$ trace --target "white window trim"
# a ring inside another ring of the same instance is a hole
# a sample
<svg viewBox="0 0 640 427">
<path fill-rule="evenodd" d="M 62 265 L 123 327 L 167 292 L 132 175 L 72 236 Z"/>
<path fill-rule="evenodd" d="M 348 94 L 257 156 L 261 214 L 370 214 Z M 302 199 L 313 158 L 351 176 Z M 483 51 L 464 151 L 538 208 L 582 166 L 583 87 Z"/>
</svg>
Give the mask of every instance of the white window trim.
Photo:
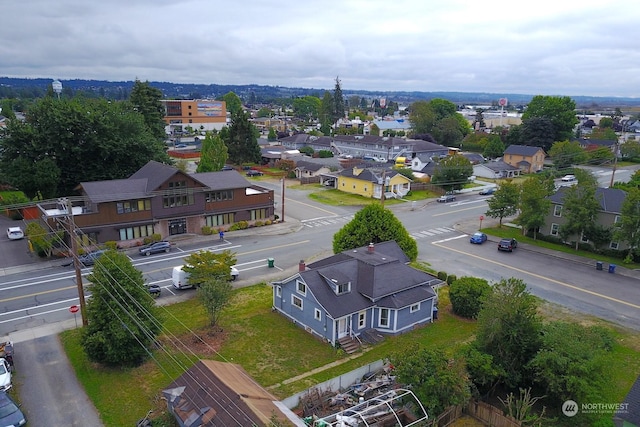
<svg viewBox="0 0 640 427">
<path fill-rule="evenodd" d="M 304 281 L 296 280 L 296 292 L 304 296 L 306 296 L 306 289 L 307 291 L 306 283 L 302 282 Z M 302 286 L 304 290 L 300 290 Z"/>
<path fill-rule="evenodd" d="M 550 230 L 550 234 L 553 236 L 558 236 L 559 234 L 559 224 L 553 223 L 552 222 Z M 554 231 L 554 225 L 556 227 L 555 234 Z"/>
<path fill-rule="evenodd" d="M 562 205 L 555 205 L 554 208 L 553 216 L 556 217 L 561 217 L 562 215 Z"/>
<path fill-rule="evenodd" d="M 609 245 L 609 248 L 614 250 L 618 250 L 619 248 L 619 242 L 615 241 L 611 241 Z"/>
<path fill-rule="evenodd" d="M 387 308 L 379 308 L 379 311 L 378 324 L 380 327 L 389 328 L 390 326 L 391 321 L 390 317 L 391 313 L 391 310 Z M 387 320 L 387 324 L 383 324 L 382 321 L 382 314 L 384 310 L 388 313 Z"/>
<path fill-rule="evenodd" d="M 366 327 L 366 317 L 367 312 L 365 311 L 361 311 L 358 315 L 358 329 L 362 329 L 362 328 Z"/>
<path fill-rule="evenodd" d="M 410 313 L 414 313 L 421 310 L 420 309 L 421 304 L 419 303 L 415 303 L 417 304 L 412 304 L 410 307 Z"/>
<path fill-rule="evenodd" d="M 294 294 L 292 294 L 291 297 L 291 302 L 292 306 L 293 306 L 300 309 L 301 310 L 303 310 L 304 303 L 302 298 Z M 297 299 L 300 303 L 300 305 L 297 305 L 295 302 Z"/>
<path fill-rule="evenodd" d="M 282 290 L 281 286 L 276 286 L 276 297 L 277 297 L 281 298 L 282 296 Z"/>
<path fill-rule="evenodd" d="M 319 321 L 323 320 L 322 319 L 322 311 L 317 308 L 315 308 L 314 311 L 314 318 Z"/>
</svg>

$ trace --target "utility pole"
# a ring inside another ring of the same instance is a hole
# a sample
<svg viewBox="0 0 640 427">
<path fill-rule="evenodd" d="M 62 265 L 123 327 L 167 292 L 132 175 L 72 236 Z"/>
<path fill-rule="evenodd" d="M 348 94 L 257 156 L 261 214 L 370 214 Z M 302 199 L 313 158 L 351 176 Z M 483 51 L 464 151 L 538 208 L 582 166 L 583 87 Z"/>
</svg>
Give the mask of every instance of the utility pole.
<svg viewBox="0 0 640 427">
<path fill-rule="evenodd" d="M 281 219 L 283 223 L 285 220 L 285 178 L 283 175 L 282 182 L 282 192 L 281 207 L 281 211 L 282 217 Z"/>
<path fill-rule="evenodd" d="M 386 169 L 383 169 L 382 176 L 382 186 L 381 199 L 381 203 L 382 207 L 384 207 L 385 199 L 385 187 L 386 181 L 385 183 L 386 175 Z"/>
<path fill-rule="evenodd" d="M 620 144 L 619 141 L 616 141 L 616 147 L 614 156 L 614 160 L 612 173 L 609 187 L 612 187 L 614 183 L 614 178 L 616 170 Z"/>
<path fill-rule="evenodd" d="M 62 198 L 58 200 L 67 210 L 66 223 L 71 242 L 71 249 L 74 265 L 77 286 L 80 309 L 83 326 L 88 326 L 88 322 L 86 310 L 86 305 L 82 277 L 81 267 L 77 252 L 77 247 L 75 223 L 73 218 L 72 205 L 70 201 L 66 198 Z"/>
</svg>

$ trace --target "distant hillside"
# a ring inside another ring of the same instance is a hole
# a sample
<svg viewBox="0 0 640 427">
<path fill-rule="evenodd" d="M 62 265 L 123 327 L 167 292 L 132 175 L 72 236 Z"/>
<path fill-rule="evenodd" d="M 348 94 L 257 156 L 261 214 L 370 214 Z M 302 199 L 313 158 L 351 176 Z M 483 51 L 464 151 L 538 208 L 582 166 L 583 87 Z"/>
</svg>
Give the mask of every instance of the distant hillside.
<svg viewBox="0 0 640 427">
<path fill-rule="evenodd" d="M 151 85 L 160 89 L 166 98 L 194 99 L 219 97 L 231 91 L 237 94 L 246 103 L 270 103 L 279 100 L 309 95 L 322 97 L 326 89 L 310 88 L 293 88 L 278 86 L 251 85 L 183 84 L 167 82 L 150 82 Z M 534 95 L 497 93 L 394 91 L 355 91 L 342 87 L 345 97 L 356 95 L 370 99 L 380 98 L 406 105 L 417 100 L 426 100 L 436 98 L 443 98 L 457 104 L 488 105 L 495 104 L 501 98 L 508 98 L 510 106 L 526 105 Z M 116 82 L 97 80 L 76 80 L 61 80 L 63 87 L 63 93 L 71 95 L 81 91 L 89 96 L 104 97 L 111 99 L 126 99 L 135 81 L 124 81 Z M 27 79 L 0 77 L 0 98 L 35 98 L 44 96 L 51 86 L 52 79 Z M 640 106 L 640 98 L 579 96 L 572 97 L 580 109 L 604 109 L 629 106 Z"/>
</svg>

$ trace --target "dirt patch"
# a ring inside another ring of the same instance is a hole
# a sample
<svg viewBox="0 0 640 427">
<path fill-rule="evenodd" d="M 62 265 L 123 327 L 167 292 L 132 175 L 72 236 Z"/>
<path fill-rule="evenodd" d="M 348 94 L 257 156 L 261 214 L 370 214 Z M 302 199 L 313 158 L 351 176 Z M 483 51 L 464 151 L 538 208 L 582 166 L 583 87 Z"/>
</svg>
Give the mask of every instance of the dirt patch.
<svg viewBox="0 0 640 427">
<path fill-rule="evenodd" d="M 185 343 L 193 353 L 204 357 L 217 355 L 228 336 L 227 332 L 219 326 L 216 326 L 194 331 L 177 337 L 177 341 Z"/>
</svg>

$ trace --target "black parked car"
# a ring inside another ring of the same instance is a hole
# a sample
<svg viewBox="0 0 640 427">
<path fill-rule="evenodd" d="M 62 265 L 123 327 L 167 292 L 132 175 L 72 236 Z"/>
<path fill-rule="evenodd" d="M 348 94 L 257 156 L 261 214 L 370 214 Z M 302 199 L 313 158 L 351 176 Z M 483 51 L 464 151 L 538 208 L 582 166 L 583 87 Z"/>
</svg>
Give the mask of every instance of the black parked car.
<svg viewBox="0 0 640 427">
<path fill-rule="evenodd" d="M 515 249 L 517 248 L 517 244 L 518 244 L 517 240 L 514 238 L 504 238 L 506 239 L 501 239 L 499 243 L 498 244 L 498 251 L 504 251 L 511 252 Z"/>
<path fill-rule="evenodd" d="M 166 241 L 158 241 L 142 247 L 139 249 L 139 253 L 142 255 L 148 256 L 152 254 L 164 252 L 169 253 L 171 249 L 171 243 Z"/>
</svg>

